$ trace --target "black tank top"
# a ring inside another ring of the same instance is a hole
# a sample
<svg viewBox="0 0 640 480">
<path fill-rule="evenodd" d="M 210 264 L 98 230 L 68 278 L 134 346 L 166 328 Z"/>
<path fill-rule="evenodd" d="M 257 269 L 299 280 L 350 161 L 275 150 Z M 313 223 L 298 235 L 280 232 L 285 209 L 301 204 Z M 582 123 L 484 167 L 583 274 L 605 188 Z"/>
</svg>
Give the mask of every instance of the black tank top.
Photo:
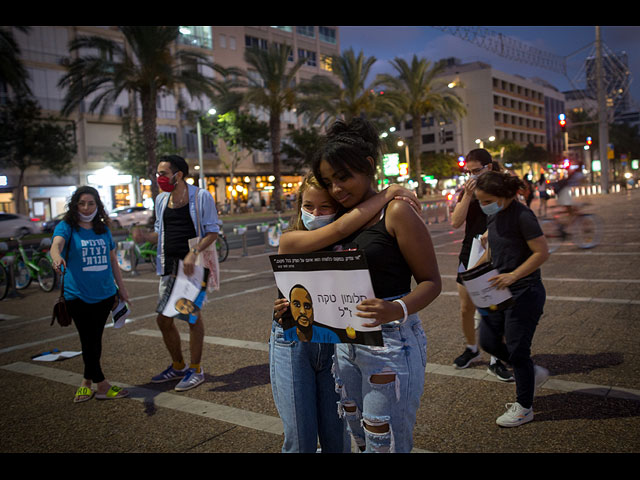
<svg viewBox="0 0 640 480">
<path fill-rule="evenodd" d="M 164 234 L 163 247 L 165 258 L 165 274 L 169 274 L 174 270 L 178 260 L 182 260 L 188 254 L 189 250 L 188 239 L 196 237 L 195 228 L 189 212 L 189 204 L 182 207 L 174 209 L 169 207 L 165 208 L 163 219 L 164 225 Z"/>
<path fill-rule="evenodd" d="M 357 248 L 364 251 L 369 269 L 376 298 L 385 298 L 407 294 L 411 289 L 411 283 L 412 273 L 400 250 L 396 239 L 386 229 L 384 213 L 386 209 L 382 213 L 380 220 L 375 224 L 357 232 L 339 242 L 335 248 L 344 250 Z"/>
</svg>

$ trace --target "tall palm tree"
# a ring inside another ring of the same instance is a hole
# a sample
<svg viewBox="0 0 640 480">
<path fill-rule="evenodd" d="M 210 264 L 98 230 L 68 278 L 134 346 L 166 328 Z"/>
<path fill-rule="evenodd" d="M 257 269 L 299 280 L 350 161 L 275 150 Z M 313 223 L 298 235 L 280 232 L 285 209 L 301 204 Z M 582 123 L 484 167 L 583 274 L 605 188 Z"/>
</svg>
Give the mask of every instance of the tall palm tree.
<svg viewBox="0 0 640 480">
<path fill-rule="evenodd" d="M 362 51 L 356 56 L 352 48 L 339 55 L 332 55 L 331 60 L 332 72 L 339 84 L 325 75 L 316 75 L 302 86 L 303 90 L 306 95 L 300 102 L 300 111 L 308 114 L 314 121 L 323 114 L 326 121 L 342 118 L 347 122 L 352 118 L 363 115 L 370 117 L 380 114 L 385 108 L 386 98 L 375 93 L 373 85 L 367 85 L 367 78 L 373 65 L 376 61 L 376 57 L 365 57 Z"/>
<path fill-rule="evenodd" d="M 466 109 L 461 99 L 447 86 L 447 82 L 443 79 L 438 77 L 443 71 L 446 65 L 442 62 L 433 63 L 423 58 L 414 55 L 410 64 L 404 59 L 397 57 L 390 62 L 397 72 L 397 77 L 389 74 L 381 74 L 376 77 L 375 85 L 388 85 L 392 90 L 384 92 L 388 100 L 394 102 L 401 111 L 412 119 L 412 147 L 410 151 L 411 164 L 412 170 L 419 172 L 419 158 L 422 117 L 430 114 L 437 118 L 450 120 L 466 114 Z"/>
<path fill-rule="evenodd" d="M 257 47 L 248 48 L 245 52 L 245 61 L 257 72 L 255 76 L 246 71 L 246 78 L 248 82 L 245 98 L 246 103 L 265 110 L 269 116 L 270 137 L 273 163 L 274 187 L 273 199 L 275 211 L 282 211 L 282 193 L 280 159 L 281 143 L 281 115 L 296 106 L 300 89 L 299 84 L 296 83 L 296 75 L 301 66 L 305 63 L 306 58 L 300 58 L 290 66 L 289 63 L 290 47 L 286 45 L 271 44 L 267 50 Z"/>
<path fill-rule="evenodd" d="M 31 94 L 30 88 L 27 82 L 29 75 L 26 69 L 20 59 L 20 48 L 14 37 L 13 32 L 9 29 L 14 28 L 24 33 L 28 33 L 30 28 L 26 26 L 16 26 L 12 27 L 0 27 L 0 82 L 4 83 L 9 86 L 16 92 L 20 94 Z"/>
<path fill-rule="evenodd" d="M 227 71 L 212 63 L 206 55 L 193 51 L 176 48 L 179 32 L 179 26 L 118 26 L 125 39 L 125 44 L 99 36 L 82 36 L 70 41 L 69 51 L 79 51 L 81 55 L 71 62 L 68 73 L 58 82 L 60 87 L 67 88 L 62 113 L 68 115 L 88 98 L 92 98 L 87 108 L 88 112 L 95 112 L 100 106 L 102 115 L 123 92 L 137 94 L 141 103 L 142 127 L 147 159 L 147 178 L 154 179 L 156 170 L 157 120 L 157 100 L 160 93 L 176 94 L 180 86 L 184 86 L 191 96 L 212 95 L 219 82 L 200 73 L 199 66 L 207 66 L 225 75 Z M 158 190 L 156 183 L 152 181 L 152 195 L 155 200 Z"/>
</svg>

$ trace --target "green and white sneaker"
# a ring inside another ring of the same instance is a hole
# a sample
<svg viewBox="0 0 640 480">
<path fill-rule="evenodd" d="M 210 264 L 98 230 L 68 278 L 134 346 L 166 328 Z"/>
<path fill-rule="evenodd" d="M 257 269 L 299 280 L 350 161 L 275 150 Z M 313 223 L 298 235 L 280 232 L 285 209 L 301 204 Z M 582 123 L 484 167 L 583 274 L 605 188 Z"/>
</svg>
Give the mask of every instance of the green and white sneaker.
<svg viewBox="0 0 640 480">
<path fill-rule="evenodd" d="M 523 407 L 517 402 L 514 403 L 506 403 L 507 411 L 495 420 L 497 424 L 502 427 L 516 427 L 533 420 L 534 414 L 532 408 L 527 409 Z"/>
</svg>

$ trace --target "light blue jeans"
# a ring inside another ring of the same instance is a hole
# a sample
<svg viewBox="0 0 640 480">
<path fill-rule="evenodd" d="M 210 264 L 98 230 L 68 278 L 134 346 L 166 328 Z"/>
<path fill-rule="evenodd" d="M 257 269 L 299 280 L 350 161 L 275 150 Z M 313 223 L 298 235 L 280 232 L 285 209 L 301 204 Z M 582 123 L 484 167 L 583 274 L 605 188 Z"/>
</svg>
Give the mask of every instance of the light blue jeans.
<svg viewBox="0 0 640 480">
<path fill-rule="evenodd" d="M 382 325 L 384 347 L 378 347 L 350 344 L 337 344 L 336 349 L 335 375 L 341 397 L 340 408 L 341 415 L 346 419 L 349 430 L 361 452 L 408 453 L 413 449 L 413 430 L 424 385 L 426 361 L 426 337 L 420 320 L 417 314 L 411 314 L 403 325 L 396 322 Z M 390 382 L 386 383 L 371 382 L 372 375 L 389 375 Z M 386 432 L 382 433 L 375 433 L 367 429 L 368 424 Z"/>
<path fill-rule="evenodd" d="M 304 342 L 284 340 L 282 327 L 275 320 L 272 325 L 269 347 L 270 374 L 273 397 L 280 416 L 283 422 L 285 438 L 282 449 L 282 453 L 316 453 L 319 440 L 322 453 L 350 453 L 350 439 L 345 423 L 338 414 L 339 395 L 336 391 L 333 369 L 335 348 L 334 344 Z"/>
</svg>

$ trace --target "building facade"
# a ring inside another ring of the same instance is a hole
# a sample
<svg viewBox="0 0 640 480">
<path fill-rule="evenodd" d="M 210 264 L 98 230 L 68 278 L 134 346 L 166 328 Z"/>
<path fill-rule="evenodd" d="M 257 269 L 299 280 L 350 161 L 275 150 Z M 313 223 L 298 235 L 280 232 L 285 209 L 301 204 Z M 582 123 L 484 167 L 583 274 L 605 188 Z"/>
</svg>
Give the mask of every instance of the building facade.
<svg viewBox="0 0 640 480">
<path fill-rule="evenodd" d="M 422 125 L 421 152 L 433 152 L 466 155 L 469 151 L 480 146 L 490 149 L 492 142 L 503 140 L 511 140 L 525 147 L 529 143 L 561 154 L 561 147 L 556 141 L 552 142 L 557 136 L 552 126 L 558 122 L 550 122 L 549 115 L 554 115 L 556 110 L 563 108 L 563 95 L 551 86 L 542 84 L 533 80 L 499 71 L 482 62 L 461 63 L 457 58 L 446 59 L 448 65 L 441 77 L 459 97 L 467 109 L 467 115 L 452 122 L 439 122 L 432 118 L 423 118 Z M 398 130 L 400 136 L 410 139 L 412 135 L 411 125 L 405 121 Z"/>
<path fill-rule="evenodd" d="M 91 185 L 97 188 L 108 209 L 144 203 L 150 206 L 150 182 L 155 179 L 136 178 L 118 170 L 110 155 L 118 153 L 117 144 L 121 142 L 123 120 L 130 114 L 135 101 L 123 94 L 102 115 L 89 113 L 86 107 L 92 99 L 87 99 L 82 107 L 68 119 L 74 122 L 78 152 L 70 175 L 58 179 L 45 171 L 27 170 L 24 185 L 30 215 L 47 220 L 63 212 L 69 196 L 79 185 Z M 329 56 L 340 52 L 338 26 L 180 26 L 180 39 L 175 47 L 193 49 L 208 56 L 213 62 L 225 67 L 239 67 L 253 74 L 244 60 L 245 48 L 255 45 L 265 48 L 272 43 L 292 45 L 291 62 L 303 56 L 307 61 L 299 71 L 297 81 L 319 74 L 331 75 Z M 115 26 L 33 26 L 26 34 L 12 27 L 12 32 L 20 48 L 21 59 L 30 76 L 29 84 L 44 113 L 59 116 L 65 93 L 57 86 L 71 60 L 68 44 L 71 40 L 81 35 L 97 35 L 124 42 L 122 33 Z M 231 178 L 221 159 L 218 146 L 205 137 L 203 143 L 203 160 L 205 184 L 220 207 L 230 197 L 238 204 L 264 199 L 268 205 L 273 187 L 272 165 L 270 151 L 246 152 Z M 160 138 L 165 137 L 187 160 L 196 183 L 199 173 L 198 139 L 195 125 L 187 119 L 186 111 L 208 112 L 213 106 L 208 98 L 191 98 L 184 91 L 185 105 L 179 105 L 177 92 L 170 92 L 158 98 L 157 130 Z M 0 172 L 0 209 L 7 211 L 16 211 L 15 205 L 17 172 Z M 300 177 L 283 165 L 282 180 L 285 193 L 296 191 Z M 286 112 L 282 119 L 283 131 L 302 126 L 302 120 L 293 112 Z M 262 120 L 267 121 L 265 112 L 251 111 Z M 214 71 L 202 72 L 213 77 Z"/>
</svg>

